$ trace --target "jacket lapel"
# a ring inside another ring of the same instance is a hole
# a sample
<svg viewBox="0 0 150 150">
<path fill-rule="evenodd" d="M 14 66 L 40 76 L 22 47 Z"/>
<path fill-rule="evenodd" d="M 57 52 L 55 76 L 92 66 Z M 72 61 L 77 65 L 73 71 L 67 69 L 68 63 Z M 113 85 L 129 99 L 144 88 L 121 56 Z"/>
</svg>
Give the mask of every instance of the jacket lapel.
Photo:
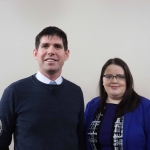
<svg viewBox="0 0 150 150">
<path fill-rule="evenodd" d="M 124 119 L 123 132 L 123 149 L 126 150 L 127 148 L 126 149 L 127 144 L 126 143 L 127 137 L 128 129 L 132 115 L 134 113 L 131 112 L 129 113 L 128 113 L 124 115 Z"/>
</svg>

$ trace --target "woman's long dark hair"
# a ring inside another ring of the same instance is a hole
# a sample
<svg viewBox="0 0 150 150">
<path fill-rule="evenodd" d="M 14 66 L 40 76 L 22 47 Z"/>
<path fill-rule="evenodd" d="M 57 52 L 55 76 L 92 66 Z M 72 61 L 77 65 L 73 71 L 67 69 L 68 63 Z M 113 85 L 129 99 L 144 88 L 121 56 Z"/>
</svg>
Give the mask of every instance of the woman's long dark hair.
<svg viewBox="0 0 150 150">
<path fill-rule="evenodd" d="M 99 87 L 100 101 L 100 106 L 96 113 L 96 114 L 102 111 L 106 103 L 107 95 L 107 94 L 104 88 L 103 83 L 103 76 L 105 71 L 108 66 L 112 64 L 120 66 L 124 71 L 125 72 L 126 80 L 126 90 L 124 94 L 120 103 L 118 104 L 116 116 L 117 117 L 124 115 L 126 112 L 130 112 L 134 110 L 138 105 L 140 101 L 140 97 L 134 90 L 133 84 L 133 79 L 132 75 L 128 66 L 124 61 L 119 58 L 113 58 L 115 59 L 110 59 L 106 62 L 102 68 L 99 83 Z"/>
</svg>

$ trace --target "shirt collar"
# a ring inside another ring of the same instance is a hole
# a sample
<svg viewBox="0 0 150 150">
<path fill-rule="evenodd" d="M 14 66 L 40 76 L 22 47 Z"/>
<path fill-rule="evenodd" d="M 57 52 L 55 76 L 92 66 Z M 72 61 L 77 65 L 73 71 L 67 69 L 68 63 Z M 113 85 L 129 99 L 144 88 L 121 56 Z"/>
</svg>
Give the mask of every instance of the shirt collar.
<svg viewBox="0 0 150 150">
<path fill-rule="evenodd" d="M 52 81 L 46 77 L 42 74 L 41 74 L 39 70 L 36 75 L 36 78 L 40 81 L 46 84 L 48 84 Z M 57 84 L 58 85 L 62 83 L 63 79 L 60 75 L 55 81 Z"/>
</svg>

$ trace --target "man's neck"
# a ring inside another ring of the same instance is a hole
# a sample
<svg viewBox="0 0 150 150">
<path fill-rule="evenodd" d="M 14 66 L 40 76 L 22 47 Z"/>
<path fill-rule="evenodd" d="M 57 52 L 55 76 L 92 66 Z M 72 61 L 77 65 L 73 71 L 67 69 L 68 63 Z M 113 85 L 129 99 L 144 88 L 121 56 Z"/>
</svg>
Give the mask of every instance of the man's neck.
<svg viewBox="0 0 150 150">
<path fill-rule="evenodd" d="M 60 77 L 61 73 L 61 71 L 56 73 L 57 72 L 46 72 L 48 73 L 44 72 L 42 72 L 39 68 L 39 72 L 50 80 L 53 81 L 57 80 L 56 79 Z"/>
<path fill-rule="evenodd" d="M 62 83 L 63 79 L 60 75 L 57 79 L 52 80 L 48 78 L 39 71 L 38 71 L 36 75 L 36 78 L 40 81 L 44 83 L 49 84 L 51 81 L 55 81 L 57 84 L 58 85 Z"/>
</svg>

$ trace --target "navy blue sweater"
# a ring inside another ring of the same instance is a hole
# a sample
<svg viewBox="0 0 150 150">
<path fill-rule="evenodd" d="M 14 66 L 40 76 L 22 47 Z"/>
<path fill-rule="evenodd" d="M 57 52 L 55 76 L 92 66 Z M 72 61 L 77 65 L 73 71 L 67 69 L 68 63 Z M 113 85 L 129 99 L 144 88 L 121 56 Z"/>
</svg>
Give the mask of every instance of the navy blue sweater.
<svg viewBox="0 0 150 150">
<path fill-rule="evenodd" d="M 84 135 L 84 108 L 83 95 L 80 87 L 69 81 L 64 78 L 62 84 L 58 85 L 48 85 L 41 82 L 36 79 L 35 75 L 32 76 L 18 81 L 12 84 L 6 88 L 2 96 L 0 103 L 0 120 L 2 125 L 0 132 L 0 150 L 7 150 L 11 142 L 11 137 L 14 132 L 14 150 L 85 150 Z"/>
</svg>

